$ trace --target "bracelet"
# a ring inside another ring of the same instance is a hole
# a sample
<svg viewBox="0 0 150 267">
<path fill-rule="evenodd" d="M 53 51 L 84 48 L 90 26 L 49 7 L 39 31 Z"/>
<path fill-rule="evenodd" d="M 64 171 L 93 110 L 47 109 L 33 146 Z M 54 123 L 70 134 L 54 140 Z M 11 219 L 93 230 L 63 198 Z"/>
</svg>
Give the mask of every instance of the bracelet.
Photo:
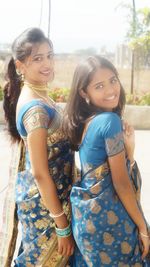
<svg viewBox="0 0 150 267">
<path fill-rule="evenodd" d="M 69 237 L 72 233 L 71 231 L 70 233 L 62 235 L 56 233 L 57 236 L 61 238 L 64 237 Z"/>
<path fill-rule="evenodd" d="M 62 237 L 66 237 L 70 236 L 72 232 L 70 223 L 67 227 L 62 229 L 60 228 L 55 227 L 55 229 L 57 236 Z"/>
<path fill-rule="evenodd" d="M 64 209 L 62 212 L 57 214 L 49 213 L 49 216 L 52 218 L 56 218 L 60 217 L 65 214 Z"/>
<path fill-rule="evenodd" d="M 149 238 L 149 235 L 147 235 L 141 232 L 139 232 L 140 235 L 144 237 Z"/>
<path fill-rule="evenodd" d="M 130 163 L 130 164 L 131 169 L 134 165 L 135 163 L 135 159 L 134 161 Z"/>
</svg>

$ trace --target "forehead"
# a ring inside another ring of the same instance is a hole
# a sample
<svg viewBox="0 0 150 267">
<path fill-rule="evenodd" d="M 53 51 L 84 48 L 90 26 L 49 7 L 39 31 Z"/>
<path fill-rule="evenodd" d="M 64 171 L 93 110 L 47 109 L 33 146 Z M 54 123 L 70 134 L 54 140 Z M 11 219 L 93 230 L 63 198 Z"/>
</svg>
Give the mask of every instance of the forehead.
<svg viewBox="0 0 150 267">
<path fill-rule="evenodd" d="M 43 54 L 48 53 L 52 51 L 52 49 L 49 43 L 47 42 L 43 42 L 41 43 L 37 43 L 32 46 L 31 56 L 33 56 L 37 54 Z"/>
<path fill-rule="evenodd" d="M 111 69 L 105 68 L 98 68 L 95 73 L 94 73 L 91 81 L 92 83 L 95 82 L 101 82 L 107 80 L 116 75 Z"/>
</svg>

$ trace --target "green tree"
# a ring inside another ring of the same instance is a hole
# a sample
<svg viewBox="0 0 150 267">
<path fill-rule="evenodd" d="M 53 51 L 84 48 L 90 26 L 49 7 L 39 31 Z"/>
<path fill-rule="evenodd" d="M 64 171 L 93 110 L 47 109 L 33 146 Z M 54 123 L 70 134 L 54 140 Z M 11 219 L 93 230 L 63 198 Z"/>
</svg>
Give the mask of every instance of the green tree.
<svg viewBox="0 0 150 267">
<path fill-rule="evenodd" d="M 127 9 L 128 11 L 127 18 L 129 27 L 126 36 L 128 45 L 131 47 L 132 51 L 132 56 L 131 77 L 131 94 L 133 94 L 134 88 L 134 70 L 136 69 L 138 70 L 146 64 L 149 65 L 150 63 L 150 8 L 148 7 L 143 8 L 138 10 L 136 10 L 136 4 L 135 0 L 132 0 L 132 4 L 125 4 L 121 2 L 120 6 Z"/>
<path fill-rule="evenodd" d="M 150 8 L 148 7 L 144 7 L 146 8 L 140 9 L 136 12 L 136 22 L 135 31 L 133 31 L 134 26 L 131 24 L 130 23 L 130 28 L 127 34 L 128 39 L 129 43 L 129 46 L 134 50 L 135 54 L 135 62 L 138 69 L 140 67 L 147 63 L 146 60 L 146 59 L 149 55 L 150 51 Z"/>
</svg>

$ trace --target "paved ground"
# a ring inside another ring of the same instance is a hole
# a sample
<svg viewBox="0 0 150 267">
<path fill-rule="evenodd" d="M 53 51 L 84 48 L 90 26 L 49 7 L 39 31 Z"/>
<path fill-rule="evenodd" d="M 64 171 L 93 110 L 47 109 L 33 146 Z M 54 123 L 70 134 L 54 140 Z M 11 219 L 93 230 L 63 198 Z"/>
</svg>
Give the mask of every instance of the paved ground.
<svg viewBox="0 0 150 267">
<path fill-rule="evenodd" d="M 149 223 L 150 223 L 150 203 L 149 205 L 150 199 L 150 131 L 135 131 L 136 145 L 135 157 L 139 165 L 139 167 L 141 171 L 143 181 L 142 190 L 142 204 L 145 215 Z M 8 136 L 4 130 L 4 126 L 0 125 L 0 193 L 0 228 L 1 226 L 1 217 L 2 212 L 3 202 L 5 195 L 6 190 L 2 191 L 8 184 L 9 170 L 11 147 Z"/>
</svg>

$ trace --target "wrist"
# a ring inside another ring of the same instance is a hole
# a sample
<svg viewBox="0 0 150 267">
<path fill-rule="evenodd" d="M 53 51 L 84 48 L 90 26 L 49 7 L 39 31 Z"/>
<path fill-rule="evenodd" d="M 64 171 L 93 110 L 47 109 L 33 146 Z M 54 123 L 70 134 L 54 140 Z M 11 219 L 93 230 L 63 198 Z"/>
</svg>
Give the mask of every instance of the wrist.
<svg viewBox="0 0 150 267">
<path fill-rule="evenodd" d="M 62 229 L 62 228 L 55 227 L 56 235 L 61 238 L 62 237 L 69 237 L 72 233 L 71 225 L 69 223 L 68 226 Z"/>
<path fill-rule="evenodd" d="M 148 234 L 148 230 L 146 225 L 138 227 L 139 233 Z"/>
<path fill-rule="evenodd" d="M 134 166 L 135 162 L 135 160 L 131 161 L 130 162 L 130 167 L 132 168 Z"/>
<path fill-rule="evenodd" d="M 141 232 L 139 232 L 139 234 L 141 237 L 150 238 L 148 234 L 148 231 L 147 233 L 143 232 L 145 233 Z"/>
<path fill-rule="evenodd" d="M 57 227 L 62 229 L 68 226 L 69 223 L 65 214 L 62 216 L 60 217 L 62 218 L 55 218 L 55 223 Z"/>
<path fill-rule="evenodd" d="M 130 163 L 134 162 L 135 161 L 133 155 L 131 156 L 132 155 L 127 155 L 128 160 L 129 158 Z"/>
</svg>

